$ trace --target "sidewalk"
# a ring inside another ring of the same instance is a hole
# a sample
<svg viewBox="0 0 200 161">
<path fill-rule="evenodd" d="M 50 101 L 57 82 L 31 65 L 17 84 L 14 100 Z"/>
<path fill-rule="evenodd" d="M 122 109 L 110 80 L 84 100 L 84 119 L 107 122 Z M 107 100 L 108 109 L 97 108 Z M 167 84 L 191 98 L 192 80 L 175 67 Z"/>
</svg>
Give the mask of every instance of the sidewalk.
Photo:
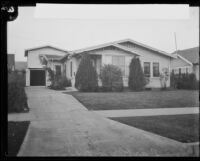
<svg viewBox="0 0 200 161">
<path fill-rule="evenodd" d="M 43 88 L 27 87 L 26 91 L 28 98 L 28 105 L 35 119 L 31 122 L 23 143 L 17 156 L 193 156 L 194 154 L 191 148 L 177 141 L 153 134 L 146 131 L 129 126 L 106 118 L 87 110 L 83 105 L 76 100 L 73 96 L 56 91 Z"/>
<path fill-rule="evenodd" d="M 151 109 L 136 109 L 118 110 L 104 110 L 92 111 L 93 113 L 101 115 L 105 117 L 127 117 L 132 116 L 130 117 L 137 116 L 147 116 L 164 115 L 172 115 L 189 114 L 198 114 L 199 112 L 199 107 L 187 107 L 185 108 L 169 108 Z"/>
</svg>

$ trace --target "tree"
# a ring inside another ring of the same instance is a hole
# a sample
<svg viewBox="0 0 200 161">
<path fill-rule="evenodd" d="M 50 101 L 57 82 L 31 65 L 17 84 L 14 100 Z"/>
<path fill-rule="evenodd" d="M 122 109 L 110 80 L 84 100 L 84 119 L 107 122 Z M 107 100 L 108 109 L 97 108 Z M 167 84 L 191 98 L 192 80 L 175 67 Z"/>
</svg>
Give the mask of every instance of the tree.
<svg viewBox="0 0 200 161">
<path fill-rule="evenodd" d="M 75 79 L 75 86 L 78 90 L 86 92 L 92 92 L 97 90 L 98 88 L 98 79 L 96 70 L 93 65 L 89 55 L 88 54 L 84 54 L 82 58 L 76 74 Z"/>
<path fill-rule="evenodd" d="M 139 91 L 143 90 L 146 83 L 145 84 L 145 79 L 144 75 L 140 62 L 139 58 L 135 57 L 134 57 L 131 62 L 129 68 L 129 79 L 128 84 L 130 89 L 135 91 Z"/>
</svg>

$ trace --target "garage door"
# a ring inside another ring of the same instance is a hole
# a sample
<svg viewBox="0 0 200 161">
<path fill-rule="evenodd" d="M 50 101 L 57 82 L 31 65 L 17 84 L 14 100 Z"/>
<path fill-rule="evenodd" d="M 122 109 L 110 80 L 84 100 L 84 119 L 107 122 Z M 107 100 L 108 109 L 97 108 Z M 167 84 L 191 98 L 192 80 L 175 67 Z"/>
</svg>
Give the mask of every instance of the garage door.
<svg viewBox="0 0 200 161">
<path fill-rule="evenodd" d="M 45 86 L 45 71 L 43 70 L 30 70 L 30 85 L 33 86 Z"/>
</svg>

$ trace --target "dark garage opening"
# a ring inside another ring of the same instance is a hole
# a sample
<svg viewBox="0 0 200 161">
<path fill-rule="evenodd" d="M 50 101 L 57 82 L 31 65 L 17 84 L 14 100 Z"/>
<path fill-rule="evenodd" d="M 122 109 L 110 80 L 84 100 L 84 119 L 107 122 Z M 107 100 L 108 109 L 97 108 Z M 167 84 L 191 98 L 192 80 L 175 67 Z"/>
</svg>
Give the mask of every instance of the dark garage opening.
<svg viewBox="0 0 200 161">
<path fill-rule="evenodd" d="M 45 71 L 43 70 L 32 70 L 31 68 L 30 73 L 30 86 L 45 86 Z"/>
</svg>

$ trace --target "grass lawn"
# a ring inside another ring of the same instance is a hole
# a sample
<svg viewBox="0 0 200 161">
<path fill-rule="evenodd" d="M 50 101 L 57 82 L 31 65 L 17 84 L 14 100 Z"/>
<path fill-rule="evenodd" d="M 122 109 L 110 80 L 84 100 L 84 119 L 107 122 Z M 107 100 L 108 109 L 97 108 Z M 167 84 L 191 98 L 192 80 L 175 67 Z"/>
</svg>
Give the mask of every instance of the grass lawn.
<svg viewBox="0 0 200 161">
<path fill-rule="evenodd" d="M 175 90 L 173 91 L 154 91 L 132 92 L 115 92 L 111 93 L 111 92 L 106 93 L 100 92 L 93 93 L 75 92 L 71 92 L 71 94 L 90 110 L 102 110 L 123 109 L 135 109 L 156 108 L 163 108 L 184 107 L 194 107 L 194 106 L 198 107 L 199 105 L 199 91 L 189 90 Z M 70 92 L 69 92 L 65 94 L 70 94 Z"/>
<path fill-rule="evenodd" d="M 20 148 L 21 144 L 22 144 L 27 130 L 30 122 L 29 121 L 25 121 L 23 122 L 8 122 L 8 155 L 11 156 L 16 156 Z"/>
<path fill-rule="evenodd" d="M 198 142 L 199 140 L 199 115 L 197 114 L 188 114 L 186 115 L 175 115 L 155 116 L 133 117 L 126 117 L 110 118 L 110 119 L 138 128 L 157 134 L 166 137 L 182 142 L 186 143 L 193 142 Z"/>
</svg>

